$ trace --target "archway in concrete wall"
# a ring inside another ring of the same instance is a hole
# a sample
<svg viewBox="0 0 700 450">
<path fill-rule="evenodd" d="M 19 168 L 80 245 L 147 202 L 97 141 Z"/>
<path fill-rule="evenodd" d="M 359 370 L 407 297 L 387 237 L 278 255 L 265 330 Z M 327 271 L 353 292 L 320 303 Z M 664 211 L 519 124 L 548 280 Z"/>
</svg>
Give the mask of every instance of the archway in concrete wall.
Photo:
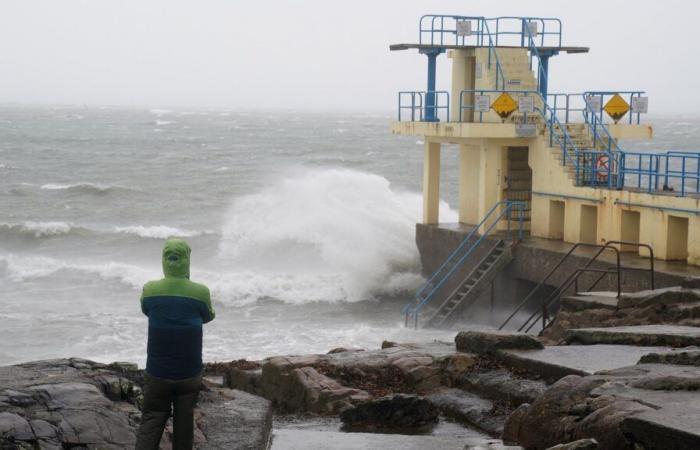
<svg viewBox="0 0 700 450">
<path fill-rule="evenodd" d="M 621 210 L 621 231 L 620 235 L 622 241 L 636 242 L 638 243 L 640 239 L 640 214 L 638 211 L 626 210 Z M 624 252 L 638 252 L 638 247 L 634 246 L 626 246 L 624 245 L 619 249 Z"/>
<path fill-rule="evenodd" d="M 549 230 L 548 234 L 549 238 L 554 239 L 563 240 L 565 221 L 565 203 L 562 201 L 554 200 L 550 200 L 549 223 Z"/>
<path fill-rule="evenodd" d="M 530 217 L 532 190 L 532 171 L 528 164 L 528 155 L 529 151 L 528 147 L 508 147 L 506 154 L 506 161 L 503 191 L 502 198 L 511 201 L 518 201 L 525 202 L 526 205 L 524 213 L 524 229 L 530 229 Z M 519 211 L 513 211 L 512 220 L 518 220 Z"/>
<path fill-rule="evenodd" d="M 667 232 L 666 241 L 667 251 L 666 260 L 686 260 L 688 257 L 688 235 L 689 219 L 686 217 L 668 216 Z"/>
<path fill-rule="evenodd" d="M 593 205 L 581 205 L 580 220 L 580 232 L 579 241 L 581 242 L 593 244 L 597 243 L 597 229 L 598 207 Z"/>
</svg>

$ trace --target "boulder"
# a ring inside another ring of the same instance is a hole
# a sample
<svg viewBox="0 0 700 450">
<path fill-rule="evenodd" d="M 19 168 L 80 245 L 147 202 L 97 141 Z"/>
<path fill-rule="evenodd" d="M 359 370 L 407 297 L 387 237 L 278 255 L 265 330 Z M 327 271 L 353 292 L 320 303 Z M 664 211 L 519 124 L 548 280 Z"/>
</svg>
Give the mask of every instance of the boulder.
<svg viewBox="0 0 700 450">
<path fill-rule="evenodd" d="M 683 365 L 700 366 L 700 350 L 691 350 L 687 351 L 683 351 L 667 353 L 652 353 L 642 356 L 639 361 L 639 364 L 651 363 L 668 364 Z"/>
<path fill-rule="evenodd" d="M 561 444 L 551 447 L 547 450 L 598 450 L 598 442 L 594 439 L 581 439 L 565 444 Z"/>
<path fill-rule="evenodd" d="M 485 332 L 477 331 L 461 331 L 455 338 L 456 349 L 461 352 L 490 355 L 501 349 L 540 349 L 544 348 L 543 344 L 532 336 L 521 333 L 517 333 L 494 331 Z"/>
<path fill-rule="evenodd" d="M 345 428 L 355 431 L 393 431 L 420 430 L 429 429 L 437 423 L 439 414 L 438 410 L 429 400 L 413 395 L 396 394 L 386 397 L 362 402 L 341 412 L 340 416 Z"/>
<path fill-rule="evenodd" d="M 333 414 L 355 403 L 371 398 L 367 392 L 356 389 L 349 388 L 326 376 L 321 374 L 311 367 L 303 367 L 292 371 L 292 383 L 290 387 L 289 397 L 278 399 L 278 403 L 292 410 L 300 410 L 324 414 Z"/>
<path fill-rule="evenodd" d="M 503 430 L 503 425 L 505 418 L 503 413 L 494 412 L 494 405 L 491 401 L 459 389 L 447 388 L 433 393 L 426 397 L 429 401 L 435 405 L 442 414 L 456 421 L 478 429 L 494 437 L 500 437 Z"/>
</svg>

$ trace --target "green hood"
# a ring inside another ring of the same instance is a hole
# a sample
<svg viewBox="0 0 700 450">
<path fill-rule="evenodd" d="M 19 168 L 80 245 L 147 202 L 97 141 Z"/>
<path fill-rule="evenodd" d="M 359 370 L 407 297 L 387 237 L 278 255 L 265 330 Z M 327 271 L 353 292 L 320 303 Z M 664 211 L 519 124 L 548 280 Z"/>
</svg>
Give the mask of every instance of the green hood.
<svg viewBox="0 0 700 450">
<path fill-rule="evenodd" d="M 176 278 L 189 278 L 190 274 L 190 258 L 191 250 L 189 246 L 184 240 L 171 238 L 166 241 L 163 249 L 162 262 L 163 270 L 165 277 Z"/>
</svg>

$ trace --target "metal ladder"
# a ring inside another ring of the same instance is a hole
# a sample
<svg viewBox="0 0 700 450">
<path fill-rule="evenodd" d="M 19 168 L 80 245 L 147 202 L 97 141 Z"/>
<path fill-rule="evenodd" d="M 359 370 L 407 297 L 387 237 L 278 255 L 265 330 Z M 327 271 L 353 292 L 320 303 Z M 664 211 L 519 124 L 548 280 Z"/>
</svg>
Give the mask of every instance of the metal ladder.
<svg viewBox="0 0 700 450">
<path fill-rule="evenodd" d="M 438 297 L 442 291 L 453 281 L 459 270 L 480 247 L 490 233 L 497 230 L 498 224 L 505 220 L 506 226 L 506 239 L 511 239 L 511 219 L 513 211 L 519 211 L 518 228 L 518 239 L 522 240 L 524 230 L 523 225 L 526 203 L 517 201 L 499 201 L 487 213 L 483 219 L 467 234 L 460 244 L 448 257 L 416 294 L 413 300 L 405 305 L 401 313 L 405 315 L 405 326 L 412 320 L 414 327 L 418 328 L 418 317 L 423 308 Z M 481 229 L 486 229 L 480 236 L 476 233 Z"/>
<path fill-rule="evenodd" d="M 499 240 L 479 263 L 464 279 L 458 286 L 435 311 L 426 323 L 426 327 L 438 327 L 444 324 L 456 310 L 464 310 L 472 306 L 478 299 L 483 291 L 493 280 L 502 268 L 509 263 L 513 259 L 509 245 L 503 240 Z"/>
</svg>

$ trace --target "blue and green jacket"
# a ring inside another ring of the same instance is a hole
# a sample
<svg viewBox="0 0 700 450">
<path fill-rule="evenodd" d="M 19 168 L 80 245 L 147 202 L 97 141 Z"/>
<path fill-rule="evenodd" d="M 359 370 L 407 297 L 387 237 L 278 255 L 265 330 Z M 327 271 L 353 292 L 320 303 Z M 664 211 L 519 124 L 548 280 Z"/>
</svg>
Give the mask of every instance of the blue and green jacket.
<svg viewBox="0 0 700 450">
<path fill-rule="evenodd" d="M 189 273 L 191 249 L 185 241 L 178 239 L 168 239 L 164 245 L 162 262 L 165 278 L 145 284 L 141 298 L 141 310 L 148 318 L 149 325 L 148 332 L 147 359 L 146 373 L 156 377 L 175 380 L 193 377 L 202 372 L 202 325 L 214 319 L 215 315 L 211 304 L 209 288 L 189 280 Z"/>
</svg>

